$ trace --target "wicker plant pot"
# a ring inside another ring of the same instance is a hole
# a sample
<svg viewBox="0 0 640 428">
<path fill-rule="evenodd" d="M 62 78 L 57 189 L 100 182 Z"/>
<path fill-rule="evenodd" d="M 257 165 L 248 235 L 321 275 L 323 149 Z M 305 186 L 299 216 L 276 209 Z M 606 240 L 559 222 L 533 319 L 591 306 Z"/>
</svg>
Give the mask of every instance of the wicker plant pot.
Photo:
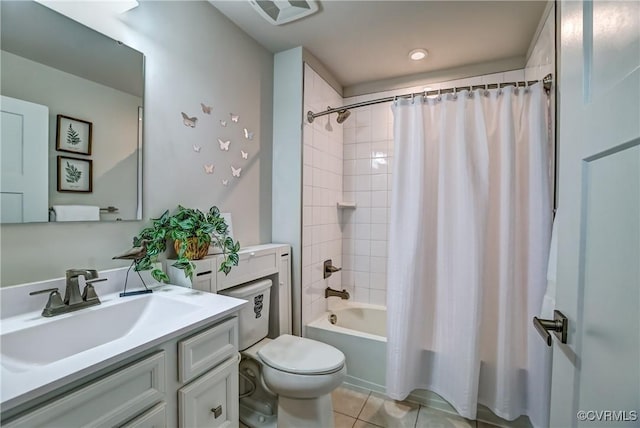
<svg viewBox="0 0 640 428">
<path fill-rule="evenodd" d="M 186 244 L 186 248 L 184 253 L 185 257 L 191 260 L 197 260 L 201 259 L 207 255 L 209 247 L 209 243 L 205 243 L 198 245 L 198 238 L 188 238 Z M 181 245 L 184 243 L 177 239 L 174 243 L 174 248 L 177 254 L 179 253 Z"/>
</svg>

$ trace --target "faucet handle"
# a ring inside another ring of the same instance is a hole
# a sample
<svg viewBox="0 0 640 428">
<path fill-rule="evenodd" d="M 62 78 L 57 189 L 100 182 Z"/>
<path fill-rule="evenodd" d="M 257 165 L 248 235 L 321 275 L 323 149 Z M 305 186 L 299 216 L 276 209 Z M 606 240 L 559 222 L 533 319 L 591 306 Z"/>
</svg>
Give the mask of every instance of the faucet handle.
<svg viewBox="0 0 640 428">
<path fill-rule="evenodd" d="M 107 278 L 98 278 L 85 281 L 86 284 L 83 291 L 82 296 L 83 301 L 91 301 L 95 300 L 99 302 L 100 301 L 95 291 L 93 284 L 99 282 L 107 281 Z"/>
<path fill-rule="evenodd" d="M 30 292 L 29 294 L 30 296 L 47 293 L 51 293 L 52 294 L 59 291 L 58 288 L 48 288 L 50 289 L 46 289 Z"/>
<path fill-rule="evenodd" d="M 29 295 L 34 295 L 46 293 L 50 293 L 48 300 L 41 314 L 46 317 L 50 317 L 54 315 L 54 310 L 65 306 L 63 301 L 57 288 L 49 288 L 51 289 L 46 289 L 30 292 Z"/>
</svg>

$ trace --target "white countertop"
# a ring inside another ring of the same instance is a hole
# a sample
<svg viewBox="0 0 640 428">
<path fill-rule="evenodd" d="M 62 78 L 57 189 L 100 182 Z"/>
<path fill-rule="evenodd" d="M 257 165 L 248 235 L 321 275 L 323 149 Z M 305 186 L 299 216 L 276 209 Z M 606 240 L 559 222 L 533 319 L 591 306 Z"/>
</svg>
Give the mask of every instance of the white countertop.
<svg viewBox="0 0 640 428">
<path fill-rule="evenodd" d="M 224 318 L 236 312 L 247 301 L 221 295 L 206 293 L 186 288 L 169 285 L 156 285 L 153 294 L 174 301 L 197 306 L 197 308 L 179 316 L 168 315 L 160 322 L 146 323 L 131 330 L 124 336 L 103 344 L 48 364 L 29 364 L 21 365 L 3 357 L 0 361 L 1 367 L 0 407 L 5 411 L 113 364 L 195 329 Z M 41 310 L 25 313 L 2 319 L 2 335 L 46 323 L 51 320 L 72 317 L 79 312 L 96 310 L 121 303 L 123 299 L 140 299 L 150 295 L 132 296 L 121 298 L 116 294 L 100 295 L 101 305 L 83 309 L 78 312 L 61 315 L 51 318 L 41 317 Z"/>
</svg>

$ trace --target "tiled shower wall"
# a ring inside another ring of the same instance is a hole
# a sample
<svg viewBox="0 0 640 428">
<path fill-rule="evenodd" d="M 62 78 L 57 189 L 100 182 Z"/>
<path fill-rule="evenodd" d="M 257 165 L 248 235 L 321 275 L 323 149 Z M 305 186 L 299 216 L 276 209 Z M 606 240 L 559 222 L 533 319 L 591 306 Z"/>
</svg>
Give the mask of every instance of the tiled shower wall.
<svg viewBox="0 0 640 428">
<path fill-rule="evenodd" d="M 352 301 L 382 305 L 386 305 L 387 281 L 386 273 L 388 234 L 393 166 L 393 116 L 391 110 L 391 102 L 354 109 L 351 116 L 344 124 L 344 167 L 343 196 L 345 201 L 356 202 L 356 209 L 342 209 L 342 225 L 343 229 L 342 256 L 343 265 L 342 284 L 353 296 Z M 524 70 L 513 71 L 433 84 L 348 98 L 344 99 L 344 105 L 390 96 L 423 91 L 426 86 L 434 90 L 455 87 L 524 80 Z"/>
<path fill-rule="evenodd" d="M 350 116 L 341 126 L 336 123 L 334 114 L 317 118 L 312 126 L 304 120 L 303 185 L 303 271 L 302 275 L 303 295 L 303 325 L 321 315 L 337 298 L 324 299 L 324 290 L 327 285 L 337 289 L 345 288 L 351 295 L 350 301 L 386 305 L 387 282 L 386 267 L 393 164 L 393 118 L 390 102 L 353 109 Z M 554 14 L 553 7 L 545 18 L 544 26 L 532 50 L 526 69 L 443 82 L 343 99 L 309 66 L 305 64 L 304 112 L 311 110 L 317 112 L 327 108 L 396 95 L 423 91 L 427 86 L 432 89 L 517 81 L 540 79 L 554 70 Z M 322 261 L 332 257 L 334 265 L 343 267 L 342 274 L 335 274 L 327 280 L 322 279 Z M 337 202 L 356 202 L 356 208 L 336 208 Z"/>
<path fill-rule="evenodd" d="M 324 290 L 328 285 L 339 290 L 342 283 L 341 272 L 334 274 L 328 279 L 323 279 L 323 260 L 332 259 L 335 266 L 342 266 L 342 235 L 337 202 L 342 201 L 343 183 L 343 126 L 335 122 L 336 114 L 319 117 L 310 125 L 306 119 L 306 112 L 310 110 L 317 112 L 324 110 L 329 106 L 340 106 L 343 102 L 342 97 L 309 66 L 305 63 L 304 78 L 303 161 L 303 181 L 302 296 L 302 320 L 304 325 L 317 318 L 327 310 L 327 300 L 324 296 Z"/>
</svg>

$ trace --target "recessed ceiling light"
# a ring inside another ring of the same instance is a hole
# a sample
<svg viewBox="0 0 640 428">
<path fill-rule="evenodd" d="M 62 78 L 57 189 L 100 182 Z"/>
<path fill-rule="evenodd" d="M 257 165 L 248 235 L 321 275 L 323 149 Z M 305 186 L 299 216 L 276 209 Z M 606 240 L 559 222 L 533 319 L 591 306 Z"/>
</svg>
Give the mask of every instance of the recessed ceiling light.
<svg viewBox="0 0 640 428">
<path fill-rule="evenodd" d="M 410 59 L 417 61 L 421 60 L 427 57 L 428 53 L 428 51 L 424 49 L 418 48 L 420 49 L 415 49 L 410 52 L 409 55 Z"/>
</svg>

